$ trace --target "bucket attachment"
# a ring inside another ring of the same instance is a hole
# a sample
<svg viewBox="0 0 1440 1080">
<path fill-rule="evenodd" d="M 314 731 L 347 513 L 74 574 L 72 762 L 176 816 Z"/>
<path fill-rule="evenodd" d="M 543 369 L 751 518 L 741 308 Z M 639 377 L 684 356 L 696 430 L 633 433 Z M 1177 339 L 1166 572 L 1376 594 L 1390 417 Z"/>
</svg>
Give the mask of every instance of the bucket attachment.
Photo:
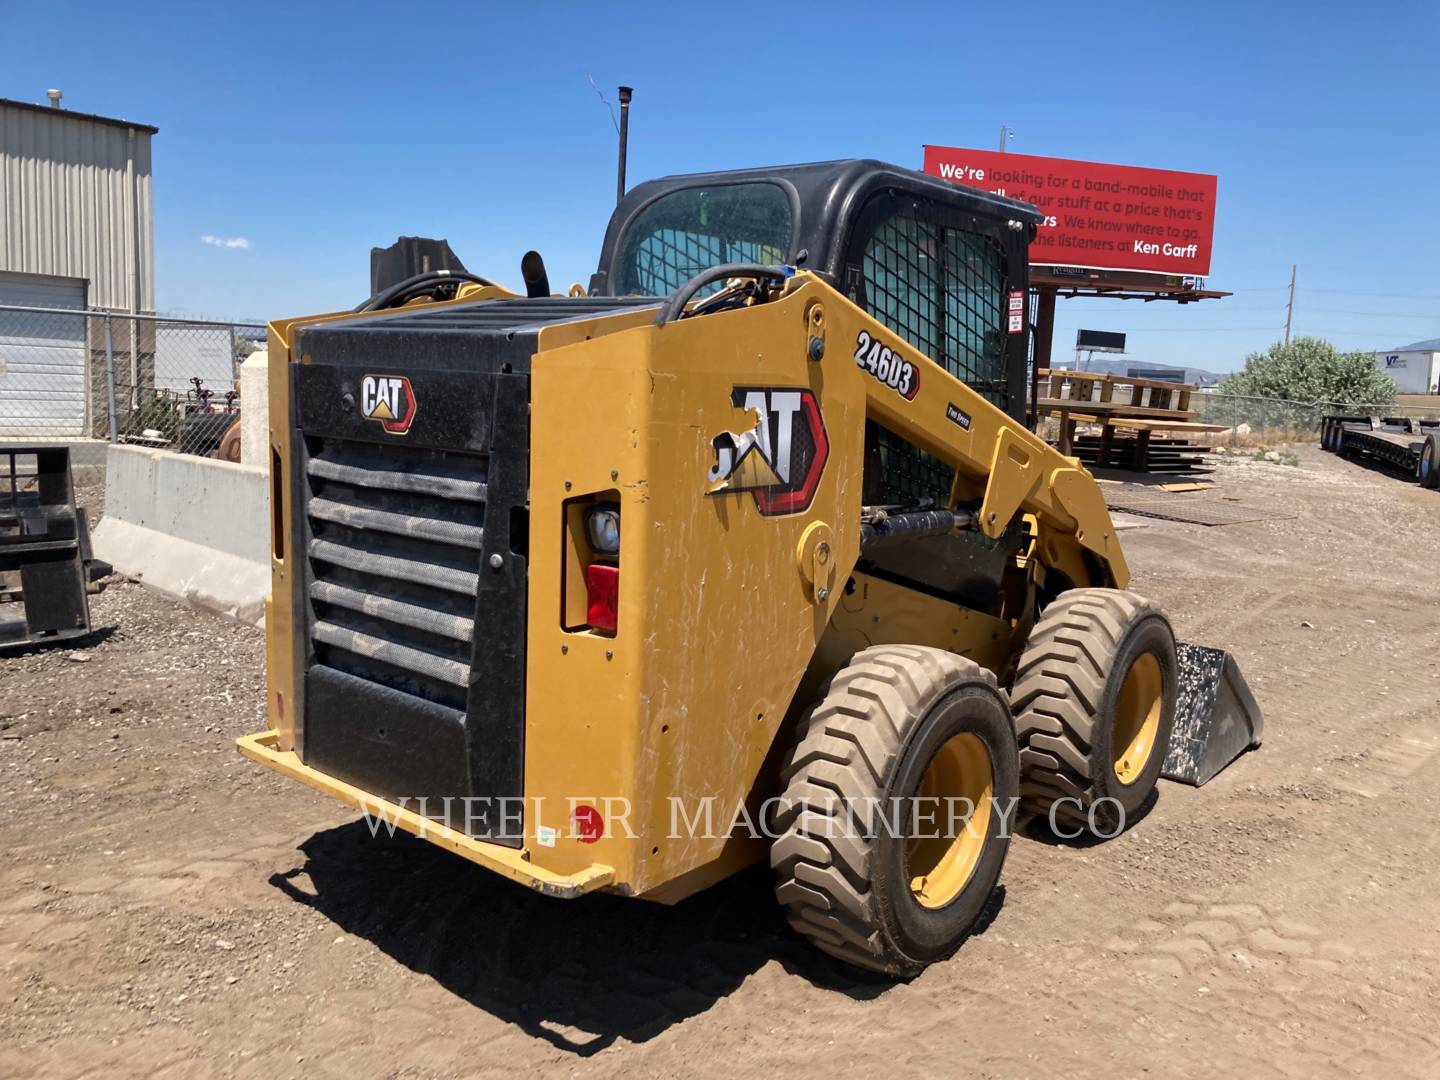
<svg viewBox="0 0 1440 1080">
<path fill-rule="evenodd" d="M 75 503 L 68 447 L 0 447 L 0 648 L 76 637 L 91 631 L 87 594 L 103 590 L 102 578 L 110 573 L 109 565 L 92 558 L 85 514 Z"/>
<path fill-rule="evenodd" d="M 1176 644 L 1179 667 L 1179 692 L 1171 743 L 1161 771 L 1165 778 L 1199 787 L 1207 782 L 1245 751 L 1260 746 L 1263 730 L 1263 717 L 1233 658 L 1225 651 L 1181 642 Z"/>
</svg>

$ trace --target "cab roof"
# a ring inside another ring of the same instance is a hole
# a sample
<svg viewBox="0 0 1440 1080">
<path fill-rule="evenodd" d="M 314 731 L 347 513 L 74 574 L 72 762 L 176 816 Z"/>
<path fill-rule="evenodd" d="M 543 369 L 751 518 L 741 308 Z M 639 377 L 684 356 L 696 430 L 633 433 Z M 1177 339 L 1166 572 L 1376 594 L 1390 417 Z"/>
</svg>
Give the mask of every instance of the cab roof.
<svg viewBox="0 0 1440 1080">
<path fill-rule="evenodd" d="M 872 159 L 847 159 L 824 162 L 674 175 L 647 181 L 630 190 L 611 215 L 591 292 L 608 293 L 612 263 L 628 224 L 643 210 L 658 199 L 677 190 L 754 183 L 772 183 L 782 188 L 789 197 L 794 225 L 787 261 L 800 268 L 838 276 L 846 238 L 859 211 L 875 193 L 888 191 L 898 196 L 937 203 L 987 221 L 1020 221 L 1032 232 L 1044 218 L 1032 205 L 943 180 L 921 172 Z"/>
</svg>

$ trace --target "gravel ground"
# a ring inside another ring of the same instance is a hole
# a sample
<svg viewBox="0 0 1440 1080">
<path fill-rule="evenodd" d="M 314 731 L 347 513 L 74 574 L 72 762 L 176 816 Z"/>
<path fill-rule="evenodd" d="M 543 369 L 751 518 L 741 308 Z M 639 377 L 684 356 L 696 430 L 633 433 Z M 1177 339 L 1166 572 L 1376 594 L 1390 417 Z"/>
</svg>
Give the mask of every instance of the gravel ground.
<svg viewBox="0 0 1440 1080">
<path fill-rule="evenodd" d="M 671 1076 L 713 1074 L 1068 1076 L 1440 1076 L 1440 836 L 1434 828 L 1440 779 L 1440 562 L 1434 555 L 1440 496 L 1304 447 L 1297 466 L 1231 460 L 1217 469 L 1218 495 L 1286 516 L 1218 529 L 1154 521 L 1123 533 L 1137 589 L 1164 603 L 1182 637 L 1234 651 L 1267 715 L 1267 744 L 1199 791 L 1165 783 L 1153 811 L 1117 840 L 1097 847 L 1018 839 L 985 927 L 951 959 L 907 984 L 861 979 L 794 940 L 775 911 L 765 872 L 749 873 L 671 909 L 596 895 L 578 902 L 548 901 L 416 840 L 372 840 L 352 813 L 238 758 L 233 738 L 263 727 L 263 636 L 252 628 L 182 607 L 125 581 L 92 600 L 96 633 L 87 641 L 0 658 L 0 843 L 0 1076 Z"/>
</svg>

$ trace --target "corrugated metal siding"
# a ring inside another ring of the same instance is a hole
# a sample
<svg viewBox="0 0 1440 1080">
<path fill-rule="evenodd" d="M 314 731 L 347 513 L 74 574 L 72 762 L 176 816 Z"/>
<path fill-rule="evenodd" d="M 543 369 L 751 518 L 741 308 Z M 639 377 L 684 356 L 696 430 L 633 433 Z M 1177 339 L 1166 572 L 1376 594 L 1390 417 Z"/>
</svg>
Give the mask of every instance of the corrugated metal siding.
<svg viewBox="0 0 1440 1080">
<path fill-rule="evenodd" d="M 51 314 L 0 312 L 0 438 L 56 436 L 78 437 L 85 435 L 86 318 Z M 24 277 L 0 273 L 0 304 L 83 310 L 85 303 L 84 282 Z"/>
<path fill-rule="evenodd" d="M 150 133 L 107 124 L 54 112 L 20 109 L 0 104 L 0 271 L 87 279 L 91 306 L 131 310 L 130 278 L 134 266 L 138 311 L 154 311 L 153 234 Z"/>
</svg>

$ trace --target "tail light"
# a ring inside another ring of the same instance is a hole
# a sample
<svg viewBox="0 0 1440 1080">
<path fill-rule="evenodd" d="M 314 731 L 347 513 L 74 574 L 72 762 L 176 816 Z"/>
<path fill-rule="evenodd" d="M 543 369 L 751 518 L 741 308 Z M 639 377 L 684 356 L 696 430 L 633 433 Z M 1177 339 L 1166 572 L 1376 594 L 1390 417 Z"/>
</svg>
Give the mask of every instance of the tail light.
<svg viewBox="0 0 1440 1080">
<path fill-rule="evenodd" d="M 590 632 L 608 636 L 616 634 L 618 619 L 621 507 L 619 492 L 613 489 L 575 497 L 565 504 L 566 553 L 562 605 L 562 626 L 568 633 Z"/>
<path fill-rule="evenodd" d="M 587 593 L 587 621 L 592 629 L 612 632 L 616 630 L 618 621 L 619 567 L 602 563 L 591 563 L 585 570 Z"/>
</svg>

